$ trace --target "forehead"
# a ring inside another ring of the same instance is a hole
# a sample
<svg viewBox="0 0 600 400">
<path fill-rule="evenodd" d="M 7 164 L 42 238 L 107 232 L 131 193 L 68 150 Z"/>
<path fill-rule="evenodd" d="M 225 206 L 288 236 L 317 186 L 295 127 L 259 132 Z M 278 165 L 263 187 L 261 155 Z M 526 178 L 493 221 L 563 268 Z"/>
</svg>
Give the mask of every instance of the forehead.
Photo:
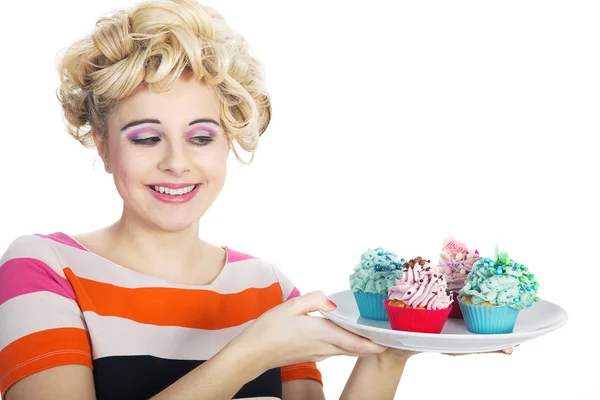
<svg viewBox="0 0 600 400">
<path fill-rule="evenodd" d="M 214 88 L 203 81 L 199 82 L 194 78 L 181 76 L 169 90 L 161 93 L 152 92 L 147 86 L 141 86 L 130 96 L 120 101 L 111 119 L 115 122 L 120 122 L 134 118 L 154 118 L 164 121 L 172 121 L 202 118 L 211 118 L 219 121 L 220 105 Z"/>
</svg>

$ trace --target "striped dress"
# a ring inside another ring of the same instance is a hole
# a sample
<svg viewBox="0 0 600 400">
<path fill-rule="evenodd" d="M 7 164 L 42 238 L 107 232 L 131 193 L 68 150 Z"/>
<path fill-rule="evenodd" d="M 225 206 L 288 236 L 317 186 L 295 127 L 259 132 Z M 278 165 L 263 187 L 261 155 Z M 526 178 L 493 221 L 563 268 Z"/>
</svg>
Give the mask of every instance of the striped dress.
<svg viewBox="0 0 600 400">
<path fill-rule="evenodd" d="M 264 312 L 299 294 L 298 290 L 274 265 L 227 248 L 227 261 L 220 275 L 209 285 L 198 286 L 176 284 L 125 268 L 90 251 L 63 232 L 49 235 L 30 235 L 17 238 L 9 247 L 0 260 L 0 392 L 2 397 L 12 384 L 25 377 L 52 367 L 70 364 L 80 364 L 92 368 L 97 399 L 149 399 L 213 356 Z M 282 382 L 297 379 L 311 379 L 323 382 L 315 363 L 301 363 L 269 370 L 242 387 L 234 399 L 281 399 Z"/>
</svg>

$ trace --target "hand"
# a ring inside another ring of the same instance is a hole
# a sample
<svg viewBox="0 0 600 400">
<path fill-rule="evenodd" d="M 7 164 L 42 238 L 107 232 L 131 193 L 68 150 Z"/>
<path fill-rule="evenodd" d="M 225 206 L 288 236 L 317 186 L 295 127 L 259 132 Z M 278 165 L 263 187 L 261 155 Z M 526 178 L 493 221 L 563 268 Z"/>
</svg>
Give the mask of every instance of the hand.
<svg viewBox="0 0 600 400">
<path fill-rule="evenodd" d="M 264 370 L 300 362 L 319 361 L 335 355 L 366 356 L 383 352 L 386 348 L 375 344 L 369 340 L 342 329 L 327 319 L 316 316 L 307 316 L 308 313 L 320 310 L 327 312 L 333 311 L 336 307 L 322 292 L 313 292 L 306 295 L 294 298 L 266 312 L 243 331 L 231 344 L 236 346 L 241 353 L 253 356 Z"/>
<path fill-rule="evenodd" d="M 511 355 L 513 352 L 514 347 L 518 347 L 520 345 L 518 344 L 513 347 L 509 347 L 498 351 L 492 352 L 488 352 L 468 353 L 453 354 L 447 353 L 441 353 L 445 355 L 456 356 L 461 356 L 475 354 L 489 354 L 498 353 L 507 355 Z"/>
</svg>

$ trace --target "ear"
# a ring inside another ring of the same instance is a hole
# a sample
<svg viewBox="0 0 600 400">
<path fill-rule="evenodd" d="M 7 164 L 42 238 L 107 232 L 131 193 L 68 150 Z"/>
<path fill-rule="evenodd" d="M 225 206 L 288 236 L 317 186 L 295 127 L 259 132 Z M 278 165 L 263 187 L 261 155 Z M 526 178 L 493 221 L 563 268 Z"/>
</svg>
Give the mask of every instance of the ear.
<svg viewBox="0 0 600 400">
<path fill-rule="evenodd" d="M 106 169 L 107 167 L 108 169 L 107 148 L 107 144 L 106 140 L 101 137 L 93 127 L 91 130 L 91 134 L 99 155 L 102 159 Z"/>
</svg>

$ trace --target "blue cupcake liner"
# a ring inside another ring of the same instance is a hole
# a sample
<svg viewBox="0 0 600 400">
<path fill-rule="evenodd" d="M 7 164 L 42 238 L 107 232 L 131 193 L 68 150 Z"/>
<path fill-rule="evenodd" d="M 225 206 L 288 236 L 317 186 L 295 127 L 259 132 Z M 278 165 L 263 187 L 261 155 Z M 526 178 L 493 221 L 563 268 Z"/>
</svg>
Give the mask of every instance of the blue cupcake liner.
<svg viewBox="0 0 600 400">
<path fill-rule="evenodd" d="M 373 320 L 388 321 L 388 316 L 384 304 L 384 300 L 388 299 L 387 293 L 385 294 L 358 292 L 353 292 L 357 304 L 362 317 Z"/>
<path fill-rule="evenodd" d="M 481 306 L 464 303 L 459 296 L 458 301 L 464 320 L 466 327 L 469 332 L 480 334 L 495 334 L 512 333 L 520 310 L 505 306 Z"/>
</svg>

